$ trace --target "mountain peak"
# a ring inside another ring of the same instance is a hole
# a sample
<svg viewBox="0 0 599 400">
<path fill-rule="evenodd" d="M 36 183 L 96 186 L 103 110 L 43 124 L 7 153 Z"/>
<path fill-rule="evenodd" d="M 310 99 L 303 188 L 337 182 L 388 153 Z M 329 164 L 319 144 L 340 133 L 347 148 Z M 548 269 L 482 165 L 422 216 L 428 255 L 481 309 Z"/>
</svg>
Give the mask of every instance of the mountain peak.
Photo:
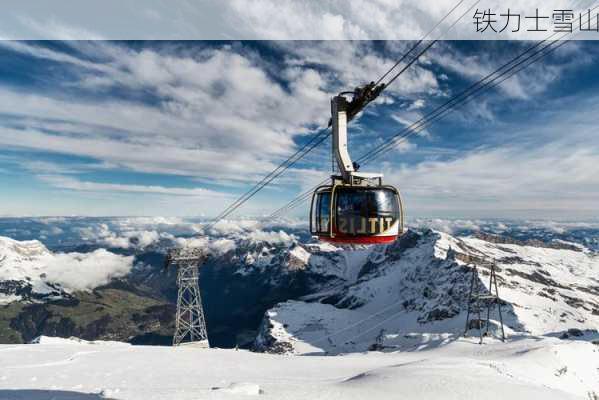
<svg viewBox="0 0 599 400">
<path fill-rule="evenodd" d="M 599 326 L 599 282 L 596 278 L 599 274 L 599 260 L 595 254 L 570 245 L 547 245 L 530 242 L 515 243 L 496 236 L 478 236 L 458 237 L 432 230 L 420 232 L 409 231 L 394 244 L 371 251 L 379 256 L 365 258 L 358 281 L 348 283 L 323 297 L 308 297 L 310 301 L 292 301 L 280 304 L 266 313 L 261 333 L 256 342 L 258 348 L 266 351 L 284 348 L 292 352 L 321 352 L 334 353 L 366 350 L 383 333 L 389 345 L 400 346 L 405 335 L 422 339 L 423 335 L 442 334 L 455 339 L 463 332 L 469 291 L 474 265 L 479 267 L 478 280 L 488 290 L 489 280 L 488 261 L 495 261 L 500 295 L 503 305 L 504 318 L 508 331 L 520 335 L 555 335 L 565 333 L 568 329 L 593 330 Z"/>
</svg>

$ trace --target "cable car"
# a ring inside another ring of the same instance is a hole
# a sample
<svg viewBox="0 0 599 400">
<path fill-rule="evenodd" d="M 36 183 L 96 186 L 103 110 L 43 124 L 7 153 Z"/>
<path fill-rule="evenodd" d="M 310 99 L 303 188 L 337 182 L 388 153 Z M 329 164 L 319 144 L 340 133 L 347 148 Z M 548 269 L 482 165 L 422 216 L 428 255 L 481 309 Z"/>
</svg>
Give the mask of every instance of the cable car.
<svg viewBox="0 0 599 400">
<path fill-rule="evenodd" d="M 403 232 L 404 228 L 403 204 L 400 193 L 395 187 L 383 184 L 382 174 L 358 172 L 359 166 L 352 162 L 348 152 L 347 137 L 347 122 L 353 117 L 382 90 L 382 86 L 377 87 L 372 83 L 362 88 L 357 88 L 353 93 L 353 98 L 349 103 L 345 96 L 348 92 L 343 92 L 331 100 L 333 151 L 341 175 L 333 175 L 331 184 L 318 187 L 313 194 L 310 212 L 310 233 L 322 240 L 342 244 L 382 244 L 394 242 Z"/>
</svg>

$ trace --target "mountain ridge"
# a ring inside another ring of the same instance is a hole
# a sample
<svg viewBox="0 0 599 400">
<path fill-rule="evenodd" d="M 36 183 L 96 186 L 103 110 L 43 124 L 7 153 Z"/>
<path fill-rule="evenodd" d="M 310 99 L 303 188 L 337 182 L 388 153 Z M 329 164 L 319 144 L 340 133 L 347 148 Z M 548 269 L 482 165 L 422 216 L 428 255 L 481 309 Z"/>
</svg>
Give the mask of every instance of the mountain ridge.
<svg viewBox="0 0 599 400">
<path fill-rule="evenodd" d="M 464 311 L 471 270 L 467 265 L 490 257 L 498 260 L 498 276 L 501 297 L 506 291 L 506 325 L 517 334 L 552 333 L 528 322 L 538 319 L 512 298 L 515 292 L 523 291 L 528 303 L 532 295 L 551 303 L 539 305 L 543 318 L 565 319 L 553 329 L 561 334 L 569 329 L 590 330 L 599 328 L 595 313 L 599 315 L 599 282 L 579 271 L 584 268 L 597 272 L 596 254 L 580 245 L 562 242 L 519 241 L 494 235 L 457 237 L 429 229 L 408 231 L 393 245 L 373 247 L 337 247 L 325 243 L 307 242 L 292 234 L 277 232 L 196 239 L 176 239 L 170 245 L 200 243 L 209 246 L 212 255 L 200 272 L 200 282 L 210 337 L 221 347 L 250 346 L 259 351 L 334 353 L 367 349 L 375 343 L 383 328 L 386 343 L 391 346 L 400 345 L 390 337 L 403 330 L 405 334 L 456 335 L 464 326 Z M 19 270 L 0 261 L 0 297 L 21 296 L 0 307 L 0 341 L 26 341 L 38 334 L 58 334 L 69 337 L 84 333 L 85 340 L 112 339 L 142 343 L 167 344 L 173 322 L 166 310 L 173 310 L 176 293 L 175 272 L 162 270 L 163 259 L 169 240 L 162 236 L 160 241 L 138 250 L 102 250 L 106 252 L 114 251 L 115 260 L 131 257 L 129 272 L 93 289 L 78 291 L 69 290 L 40 276 L 40 269 L 31 269 L 36 276 L 23 276 L 23 267 L 19 279 L 7 279 L 6 270 Z M 359 321 L 352 313 L 364 317 L 375 316 L 356 328 L 371 329 L 354 344 L 344 345 L 342 333 L 328 345 L 310 343 L 317 335 L 324 336 Z M 91 296 L 101 296 L 109 303 L 114 301 L 116 312 L 90 310 L 90 321 L 49 325 L 46 321 L 71 317 L 81 305 L 90 303 Z M 122 301 L 130 296 L 144 306 L 130 308 Z M 546 314 L 546 308 L 554 304 L 565 316 Z M 76 261 L 101 249 L 91 247 L 88 253 L 73 253 Z M 381 321 L 398 317 L 404 326 L 397 326 Z M 51 314 L 51 318 L 36 318 L 31 309 L 40 309 L 39 315 Z M 44 291 L 38 293 L 33 289 L 37 281 L 44 283 Z M 53 286 L 55 297 L 45 295 Z M 24 257 L 22 262 L 29 266 L 31 258 Z M 482 265 L 480 269 L 483 279 L 487 272 Z M 325 319 L 314 324 L 316 316 Z"/>
<path fill-rule="evenodd" d="M 365 271 L 357 282 L 325 297 L 283 303 L 266 312 L 264 322 L 254 346 L 260 351 L 315 352 L 331 354 L 353 351 L 364 351 L 381 339 L 382 331 L 391 332 L 386 341 L 390 346 L 401 346 L 402 340 L 397 338 L 399 331 L 403 335 L 447 334 L 455 339 L 463 332 L 473 263 L 478 264 L 480 284 L 488 290 L 489 270 L 482 260 L 495 260 L 500 294 L 502 300 L 505 326 L 513 335 L 536 335 L 565 334 L 571 329 L 593 333 L 599 328 L 599 294 L 596 277 L 599 272 L 599 258 L 587 249 L 567 246 L 540 246 L 492 243 L 475 237 L 455 238 L 446 234 L 430 230 L 419 234 L 410 231 L 401 239 L 386 248 L 384 257 L 364 265 Z"/>
</svg>

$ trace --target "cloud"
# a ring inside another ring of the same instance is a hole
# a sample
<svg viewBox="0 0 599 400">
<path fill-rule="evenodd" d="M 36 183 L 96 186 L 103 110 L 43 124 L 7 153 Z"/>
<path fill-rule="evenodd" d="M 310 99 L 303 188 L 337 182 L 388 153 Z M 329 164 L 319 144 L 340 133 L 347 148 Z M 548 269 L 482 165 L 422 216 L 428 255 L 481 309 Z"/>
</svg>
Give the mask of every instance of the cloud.
<svg viewBox="0 0 599 400">
<path fill-rule="evenodd" d="M 233 228 L 233 221 L 228 222 L 230 226 L 229 233 L 224 237 L 205 236 L 190 238 L 186 238 L 180 237 L 174 238 L 174 243 L 181 247 L 198 247 L 204 249 L 210 254 L 219 256 L 235 250 L 242 242 L 248 242 L 253 244 L 264 243 L 271 245 L 277 245 L 290 246 L 298 240 L 296 236 L 282 230 L 277 231 L 249 230 L 241 226 L 237 229 Z"/>
<path fill-rule="evenodd" d="M 235 249 L 237 246 L 235 242 L 231 239 L 221 238 L 222 239 L 217 239 L 209 242 L 209 247 L 210 251 L 219 254 L 224 254 Z"/>
<path fill-rule="evenodd" d="M 132 231 L 123 233 L 122 236 L 118 236 L 112 233 L 110 233 L 98 239 L 98 243 L 113 248 L 121 248 L 126 249 L 130 248 L 139 249 L 144 249 L 158 242 L 162 238 L 166 236 L 155 231 L 145 231 Z"/>
<path fill-rule="evenodd" d="M 284 49 L 286 56 L 285 62 L 293 72 L 292 66 L 301 67 L 316 65 L 324 69 L 324 76 L 328 78 L 328 82 L 335 82 L 333 92 L 351 90 L 357 86 L 380 77 L 395 65 L 398 59 L 402 57 L 413 44 L 412 42 L 382 43 L 383 51 L 372 42 L 356 41 L 295 41 L 293 42 L 272 42 L 273 47 Z M 420 63 L 416 63 L 402 74 L 397 83 L 389 86 L 384 93 L 405 96 L 420 93 L 437 93 L 439 85 L 434 73 Z M 405 66 L 405 62 L 398 65 L 393 71 L 397 72 Z M 387 79 L 394 75 L 392 73 Z"/>
<path fill-rule="evenodd" d="M 30 129 L 16 130 L 6 126 L 0 134 L 4 144 L 15 146 L 91 157 L 138 171 L 188 175 L 206 179 L 246 180 L 248 174 L 260 174 L 275 167 L 271 159 L 289 154 L 294 148 L 293 136 L 308 133 L 316 120 L 327 121 L 322 109 L 327 109 L 329 95 L 323 88 L 326 84 L 315 70 L 303 68 L 287 75 L 292 79 L 286 88 L 267 74 L 263 61 L 237 52 L 229 46 L 202 48 L 190 53 L 171 48 L 135 50 L 104 42 L 75 44 L 77 53 L 67 54 L 30 44 L 9 42 L 5 47 L 28 55 L 72 66 L 80 78 L 78 89 L 93 93 L 107 93 L 116 88 L 132 92 L 149 92 L 161 99 L 158 104 L 150 105 L 109 98 L 101 102 L 75 101 L 55 95 L 47 96 L 19 93 L 5 89 L 0 90 L 0 112 L 28 117 L 22 121 Z M 16 114 L 13 105 L 17 98 L 20 106 Z M 46 130 L 55 130 L 52 134 L 41 133 Z M 79 53 L 86 57 L 75 57 Z"/>
<path fill-rule="evenodd" d="M 247 220 L 243 219 L 239 220 L 235 220 L 221 219 L 212 226 L 208 231 L 211 235 L 219 235 L 223 236 L 227 235 L 240 234 L 257 229 L 261 224 L 256 220 Z"/>
<path fill-rule="evenodd" d="M 71 229 L 76 231 L 81 241 L 91 243 L 110 248 L 120 248 L 135 251 L 147 250 L 149 246 L 158 251 L 162 251 L 173 246 L 180 246 L 201 247 L 217 254 L 223 254 L 236 248 L 239 242 L 260 243 L 264 242 L 274 245 L 289 245 L 299 238 L 292 232 L 305 231 L 307 227 L 305 220 L 292 220 L 260 221 L 248 219 L 230 220 L 222 220 L 210 228 L 206 228 L 207 222 L 198 222 L 194 219 L 153 217 L 125 218 L 108 218 Z M 71 226 L 72 222 L 58 222 L 66 226 Z"/>
<path fill-rule="evenodd" d="M 211 197 L 228 198 L 230 195 L 209 190 L 202 188 L 190 188 L 168 187 L 148 185 L 133 185 L 90 182 L 80 181 L 73 178 L 57 175 L 37 175 L 40 179 L 51 184 L 56 187 L 73 190 L 107 192 L 143 193 L 165 195 L 204 197 Z"/>
<path fill-rule="evenodd" d="M 237 27 L 241 34 L 255 38 L 300 39 L 327 39 L 331 40 L 354 39 L 413 39 L 421 37 L 454 6 L 454 2 L 447 1 L 435 2 L 434 6 L 426 2 L 417 3 L 404 1 L 392 2 L 385 0 L 357 0 L 350 2 L 335 0 L 328 0 L 316 2 L 286 2 L 282 3 L 271 0 L 254 1 L 250 7 L 242 0 L 227 1 L 227 13 L 229 24 Z M 452 15 L 432 37 L 441 33 L 467 9 L 469 5 L 464 5 Z"/>
<path fill-rule="evenodd" d="M 113 279 L 123 277 L 128 274 L 133 265 L 134 257 L 114 254 L 103 249 L 99 249 L 92 252 L 84 253 L 71 252 L 67 253 L 52 253 L 46 247 L 36 240 L 30 241 L 19 241 L 4 237 L 0 237 L 0 247 L 1 257 L 0 280 L 29 280 L 37 291 L 48 291 L 46 283 L 60 284 L 66 291 L 90 290 L 108 283 Z"/>
<path fill-rule="evenodd" d="M 32 58 L 69 76 L 70 80 L 48 76 L 48 90 L 41 91 L 27 87 L 0 87 L 0 113 L 7 116 L 0 123 L 0 146 L 29 158 L 31 150 L 48 158 L 78 160 L 62 164 L 58 161 L 17 161 L 24 168 L 61 196 L 71 196 L 72 203 L 82 204 L 82 197 L 106 195 L 94 215 L 141 213 L 161 213 L 166 206 L 176 215 L 201 213 L 216 214 L 228 201 L 227 192 L 240 192 L 239 187 L 262 177 L 298 148 L 315 129 L 327 121 L 330 95 L 382 75 L 413 43 L 346 41 L 306 42 L 187 44 L 165 42 L 136 46 L 110 42 L 65 42 L 56 47 L 34 42 L 0 42 L 2 48 Z M 403 74 L 387 93 L 354 121 L 355 147 L 368 150 L 382 142 L 371 129 L 371 121 L 381 122 L 382 131 L 390 131 L 387 118 L 406 126 L 422 117 L 424 110 L 458 89 L 453 80 L 473 81 L 494 68 L 505 51 L 496 52 L 479 44 L 469 52 L 450 43 L 439 44 Z M 463 185 L 462 174 L 476 182 L 488 203 L 514 199 L 495 193 L 489 181 L 508 180 L 489 171 L 485 175 L 462 169 L 497 168 L 495 163 L 520 161 L 533 168 L 555 163 L 574 168 L 574 161 L 567 165 L 547 148 L 545 154 L 537 153 L 538 165 L 527 161 L 516 145 L 493 150 L 487 147 L 469 151 L 464 160 L 426 157 L 416 166 L 388 164 L 386 174 L 402 184 L 407 181 L 406 194 L 417 197 L 417 204 L 440 207 L 435 198 L 439 193 L 450 197 L 442 206 L 453 207 L 473 201 L 462 193 L 475 185 Z M 323 145 L 276 182 L 281 186 L 269 189 L 252 210 L 257 216 L 272 208 L 293 185 L 304 190 L 323 179 L 322 165 L 328 165 L 329 150 Z M 556 60 L 527 72 L 527 79 L 513 78 L 504 87 L 511 98 L 530 101 L 552 83 L 565 69 L 579 63 L 580 45 L 570 45 Z M 494 123 L 494 106 L 507 104 L 501 95 L 492 100 L 473 103 L 459 114 L 464 125 L 480 118 Z M 424 155 L 434 139 L 438 148 L 449 147 L 451 139 L 441 145 L 428 129 L 420 132 L 430 142 L 422 146 L 417 136 L 396 146 L 397 152 Z M 362 15 L 326 20 L 333 30 L 351 31 L 355 17 L 361 27 L 369 23 Z M 119 173 L 153 174 L 157 184 L 134 184 L 119 182 Z M 382 0 L 362 6 L 376 14 L 390 5 Z M 326 1 L 331 17 L 343 12 L 340 3 Z M 98 170 L 111 181 L 96 182 L 89 175 Z M 317 5 L 292 5 L 313 14 Z M 106 199 L 120 198 L 122 203 L 111 207 Z M 165 175 L 177 175 L 175 187 Z M 261 0 L 255 7 L 267 7 L 271 2 Z M 508 188 L 515 191 L 532 186 L 516 185 Z M 422 6 L 412 6 L 408 11 L 420 10 Z M 134 200 L 144 204 L 133 209 Z M 355 13 L 354 5 L 344 7 Z M 323 20 L 314 13 L 316 23 Z"/>
<path fill-rule="evenodd" d="M 570 149 L 568 155 L 564 156 L 549 145 L 535 150 L 524 151 L 511 147 L 489 150 L 480 150 L 449 161 L 426 161 L 413 168 L 403 168 L 393 176 L 393 181 L 402 188 L 408 204 L 416 204 L 412 208 L 436 211 L 460 210 L 465 211 L 484 210 L 497 212 L 528 209 L 545 210 L 550 213 L 556 210 L 570 210 L 574 208 L 582 210 L 594 210 L 599 202 L 599 172 L 596 161 L 599 154 L 596 149 Z"/>
<path fill-rule="evenodd" d="M 8 42 L 7 46 L 14 51 L 74 66 L 81 79 L 80 86 L 95 92 L 117 88 L 133 91 L 149 91 L 163 99 L 158 107 L 117 100 L 106 100 L 96 104 L 53 97 L 0 91 L 0 110 L 13 114 L 15 100 L 20 101 L 19 114 L 27 116 L 25 131 L 6 128 L 0 135 L 6 145 L 91 157 L 112 165 L 139 171 L 193 176 L 210 181 L 244 180 L 249 176 L 258 176 L 273 168 L 276 159 L 295 150 L 292 138 L 310 131 L 310 125 L 326 123 L 329 98 L 335 92 L 351 88 L 385 72 L 394 62 L 398 52 L 405 51 L 405 47 L 393 46 L 391 57 L 385 56 L 370 42 L 309 42 L 276 43 L 271 45 L 285 53 L 284 66 L 270 64 L 261 56 L 244 49 L 234 49 L 229 46 L 196 50 L 193 54 L 168 48 L 134 50 L 101 42 L 97 44 L 71 44 L 79 52 L 100 61 L 94 62 L 31 44 Z M 405 96 L 410 94 L 435 92 L 438 86 L 434 73 L 416 64 L 402 76 L 400 84 L 389 87 L 389 93 Z M 288 82 L 287 89 L 270 77 L 273 69 Z"/>
<path fill-rule="evenodd" d="M 409 111 L 414 110 L 422 108 L 425 106 L 425 100 L 423 99 L 417 99 L 411 103 L 408 108 Z"/>
<path fill-rule="evenodd" d="M 582 49 L 580 45 L 574 42 L 570 42 L 552 51 L 550 57 L 543 57 L 542 62 L 535 62 L 523 69 L 523 73 L 519 72 L 504 81 L 503 78 L 494 79 L 500 75 L 493 72 L 505 64 L 509 65 L 499 72 L 507 72 L 509 67 L 517 65 L 521 66 L 528 65 L 528 61 L 522 63 L 546 45 L 532 48 L 536 43 L 516 42 L 500 43 L 494 45 L 484 42 L 479 45 L 486 50 L 474 52 L 461 50 L 449 42 L 445 42 L 433 47 L 427 54 L 434 63 L 442 67 L 445 71 L 454 73 L 472 82 L 477 81 L 493 73 L 485 82 L 501 82 L 497 88 L 501 95 L 516 99 L 531 99 L 543 92 L 553 83 L 568 70 L 590 63 L 592 59 Z M 511 63 L 507 63 L 521 55 L 524 55 Z"/>
<path fill-rule="evenodd" d="M 354 0 L 350 2 L 338 0 L 296 1 L 255 0 L 251 2 L 240 0 L 227 1 L 205 0 L 199 3 L 182 0 L 143 2 L 143 6 L 135 7 L 121 1 L 107 0 L 100 5 L 72 3 L 31 6 L 18 2 L 11 2 L 11 11 L 3 22 L 13 38 L 26 39 L 94 39 L 101 35 L 112 40 L 134 39 L 149 40 L 161 39 L 208 40 L 219 39 L 252 40 L 295 40 L 300 39 L 357 40 L 376 39 L 397 40 L 420 39 L 456 5 L 456 1 L 446 0 L 411 1 L 403 0 Z M 473 0 L 460 3 L 455 11 L 428 37 L 484 40 L 511 39 L 541 39 L 547 37 L 547 32 L 529 32 L 524 25 L 516 34 L 509 29 L 500 34 L 489 29 L 484 33 L 476 32 L 470 7 L 504 12 L 506 4 L 497 0 L 490 0 L 482 4 Z M 549 15 L 564 5 L 557 0 L 512 1 L 509 5 L 512 12 L 528 16 L 538 7 L 540 15 Z M 575 12 L 582 11 L 589 7 L 587 2 L 576 1 L 571 4 Z M 24 14 L 34 16 L 31 18 L 13 18 Z M 449 31 L 461 14 L 465 16 Z M 77 27 L 88 26 L 91 32 Z M 593 38 L 591 31 L 585 38 Z M 504 22 L 499 18 L 498 25 Z"/>
<path fill-rule="evenodd" d="M 421 112 L 412 110 L 409 110 L 401 114 L 397 114 L 395 113 L 391 115 L 391 118 L 402 125 L 404 129 L 408 129 L 413 134 L 423 137 L 430 137 L 431 135 L 429 130 L 425 127 L 423 127 L 421 119 L 425 116 Z M 415 124 L 415 126 L 411 126 Z"/>
<path fill-rule="evenodd" d="M 53 17 L 48 18 L 43 21 L 37 20 L 21 14 L 18 19 L 21 24 L 29 30 L 37 35 L 41 35 L 46 40 L 50 39 L 67 40 L 80 40 L 84 38 L 87 40 L 103 40 L 104 38 L 100 35 L 87 29 L 70 25 L 60 22 Z"/>
<path fill-rule="evenodd" d="M 43 260 L 44 265 L 40 268 L 46 275 L 46 281 L 51 282 L 58 283 L 67 290 L 73 291 L 80 290 L 91 290 L 99 286 L 109 283 L 112 279 L 123 277 L 128 274 L 132 267 L 134 257 L 116 255 L 103 249 L 99 249 L 90 253 L 57 253 Z"/>
<path fill-rule="evenodd" d="M 281 230 L 277 232 L 271 231 L 272 232 L 259 231 L 255 231 L 251 232 L 247 235 L 247 239 L 253 242 L 266 242 L 272 244 L 280 244 L 288 246 L 293 243 L 297 241 L 297 237 L 292 234 L 291 235 Z"/>
<path fill-rule="evenodd" d="M 140 225 L 129 222 L 136 220 L 129 217 L 128 221 L 121 219 L 111 219 L 109 223 L 104 222 L 77 229 L 83 240 L 111 248 L 119 248 L 126 249 L 143 250 L 158 243 L 162 240 L 171 241 L 174 239 L 173 233 L 180 234 L 188 234 L 188 231 L 177 229 L 177 227 L 172 225 L 166 225 L 166 227 L 159 225 L 142 224 Z M 150 229 L 139 229 L 140 226 L 151 227 Z M 182 222 L 177 225 L 183 225 Z M 195 231 L 191 228 L 190 231 Z"/>
<path fill-rule="evenodd" d="M 461 142 L 445 141 L 443 147 L 459 149 L 456 153 L 430 155 L 424 152 L 421 159 L 413 164 L 399 163 L 393 159 L 388 160 L 392 165 L 385 172 L 388 181 L 400 187 L 405 198 L 408 212 L 420 215 L 459 216 L 493 216 L 498 217 L 525 216 L 527 211 L 529 217 L 558 218 L 578 217 L 580 212 L 591 216 L 596 212 L 599 201 L 599 170 L 596 160 L 599 156 L 599 149 L 594 127 L 594 115 L 599 99 L 595 96 L 588 98 L 564 98 L 545 101 L 532 117 L 527 115 L 512 121 L 490 122 L 482 128 L 473 125 L 472 138 L 481 133 L 492 131 L 494 135 L 485 140 L 485 144 L 468 150 L 463 149 Z M 416 157 L 425 146 L 420 146 L 413 152 Z"/>
<path fill-rule="evenodd" d="M 445 219 L 436 218 L 432 219 L 416 219 L 412 226 L 431 229 L 443 232 L 450 234 L 454 234 L 464 230 L 473 231 L 480 231 L 482 221 L 477 221 L 457 219 Z"/>
</svg>

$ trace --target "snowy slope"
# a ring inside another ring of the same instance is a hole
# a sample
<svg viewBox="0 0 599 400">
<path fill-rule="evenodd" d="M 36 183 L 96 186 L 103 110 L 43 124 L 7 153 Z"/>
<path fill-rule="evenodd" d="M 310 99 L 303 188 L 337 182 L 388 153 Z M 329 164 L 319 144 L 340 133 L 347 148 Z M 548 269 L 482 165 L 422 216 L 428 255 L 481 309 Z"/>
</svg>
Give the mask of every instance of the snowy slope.
<svg viewBox="0 0 599 400">
<path fill-rule="evenodd" d="M 482 260 L 496 259 L 500 295 L 504 303 L 502 309 L 507 332 L 513 335 L 548 335 L 561 336 L 570 329 L 588 330 L 588 337 L 595 337 L 599 324 L 599 261 L 597 255 L 585 249 L 567 244 L 535 245 L 504 243 L 498 238 L 488 237 L 484 240 L 475 237 L 457 238 L 440 232 L 428 231 L 422 234 L 409 232 L 398 242 L 371 256 L 363 266 L 356 283 L 343 287 L 335 293 L 308 299 L 320 301 L 289 301 L 278 305 L 266 313 L 261 332 L 256 341 L 256 348 L 265 351 L 302 353 L 325 352 L 332 354 L 365 350 L 375 343 L 377 336 L 382 337 L 384 345 L 392 348 L 409 349 L 456 340 L 464 330 L 468 295 L 472 273 L 472 263 L 481 265 L 479 278 L 484 286 L 488 286 L 488 270 Z M 492 314 L 492 320 L 498 320 L 497 314 Z"/>
<path fill-rule="evenodd" d="M 237 269 L 237 273 L 244 275 L 257 272 L 276 277 L 277 273 L 281 274 L 294 273 L 300 271 L 332 281 L 336 280 L 340 282 L 355 282 L 361 268 L 373 250 L 369 247 L 347 248 L 336 247 L 326 243 L 301 243 L 297 241 L 283 244 L 276 244 L 268 241 L 250 242 L 243 240 L 235 243 L 235 250 L 221 255 L 219 262 L 224 261 L 231 264 Z"/>
<path fill-rule="evenodd" d="M 587 342 L 562 341 L 554 337 L 540 340 L 524 339 L 504 344 L 495 342 L 480 346 L 472 340 L 461 340 L 425 351 L 356 354 L 337 357 L 286 357 L 232 350 L 133 346 L 101 342 L 91 343 L 67 340 L 42 340 L 42 344 L 28 345 L 0 345 L 0 400 L 94 399 L 137 400 L 172 399 L 245 399 L 255 397 L 269 399 L 386 399 L 393 398 L 426 400 L 431 399 L 523 399 L 566 400 L 570 399 L 589 400 L 599 392 L 599 347 Z"/>
</svg>

